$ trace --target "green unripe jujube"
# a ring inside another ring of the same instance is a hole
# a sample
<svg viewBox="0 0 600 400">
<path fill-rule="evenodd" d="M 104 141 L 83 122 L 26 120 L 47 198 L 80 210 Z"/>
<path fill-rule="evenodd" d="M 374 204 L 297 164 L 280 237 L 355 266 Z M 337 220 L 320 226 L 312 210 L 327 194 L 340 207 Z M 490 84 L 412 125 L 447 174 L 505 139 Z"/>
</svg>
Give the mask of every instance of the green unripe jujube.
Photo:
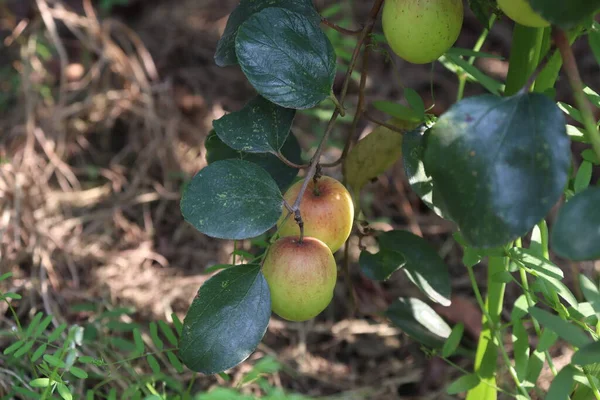
<svg viewBox="0 0 600 400">
<path fill-rule="evenodd" d="M 397 55 L 410 62 L 417 64 L 422 64 L 434 61 L 447 51 L 456 41 L 462 28 L 463 18 L 463 5 L 462 0 L 385 0 L 382 16 L 383 31 L 390 46 Z"/>
<path fill-rule="evenodd" d="M 527 1 L 528 0 L 498 0 L 498 5 L 503 12 L 512 20 L 522 25 L 530 27 L 546 27 L 550 25 L 549 22 L 542 18 L 539 14 L 535 12 Z"/>
</svg>

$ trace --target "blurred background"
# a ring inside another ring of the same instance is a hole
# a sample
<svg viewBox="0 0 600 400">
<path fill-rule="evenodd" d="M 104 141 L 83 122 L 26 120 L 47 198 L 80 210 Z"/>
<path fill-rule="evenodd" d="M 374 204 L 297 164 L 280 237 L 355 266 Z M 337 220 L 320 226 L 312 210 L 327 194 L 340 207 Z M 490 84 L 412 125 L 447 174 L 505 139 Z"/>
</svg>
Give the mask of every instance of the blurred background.
<svg viewBox="0 0 600 400">
<path fill-rule="evenodd" d="M 53 316 L 52 324 L 80 324 L 97 346 L 106 346 L 105 358 L 117 360 L 127 351 L 123 324 L 142 324 L 159 319 L 171 322 L 173 312 L 182 319 L 200 285 L 212 275 L 204 270 L 216 264 L 231 262 L 233 242 L 210 239 L 183 222 L 179 209 L 180 190 L 185 182 L 206 165 L 204 142 L 214 119 L 243 106 L 255 94 L 238 67 L 217 68 L 213 60 L 216 45 L 237 0 L 0 0 L 0 273 L 13 272 L 13 278 L 0 283 L 0 290 L 21 294 L 21 300 L 11 302 L 21 321 L 30 321 L 39 310 Z M 314 321 L 298 324 L 273 318 L 262 344 L 249 360 L 224 376 L 194 376 L 194 393 L 217 386 L 234 388 L 259 359 L 269 355 L 280 365 L 267 379 L 270 386 L 309 396 L 336 396 L 343 399 L 445 399 L 444 386 L 459 373 L 441 361 L 428 358 L 418 346 L 384 320 L 371 317 L 397 296 L 419 295 L 402 273 L 383 284 L 369 281 L 357 271 L 358 237 L 352 236 L 351 272 L 361 311 L 354 313 L 344 280 L 340 279 L 332 305 Z M 452 307 L 435 309 L 451 323 L 463 322 L 473 343 L 481 330 L 480 313 L 472 298 L 469 280 L 461 263 L 461 250 L 451 236 L 454 227 L 429 211 L 409 189 L 400 163 L 366 188 L 362 200 L 364 212 L 376 229 L 405 229 L 429 239 L 450 266 L 455 297 Z M 375 29 L 377 45 L 373 54 L 366 93 L 366 101 L 387 100 L 402 102 L 402 86 L 416 89 L 437 116 L 456 100 L 458 77 L 439 63 L 415 66 L 389 54 L 378 23 Z M 513 24 L 503 17 L 494 26 L 482 50 L 505 58 L 480 59 L 475 65 L 493 79 L 505 80 Z M 308 161 L 334 108 L 329 102 L 315 109 L 299 112 L 293 129 Z M 372 4 L 368 0 L 315 1 L 316 8 L 327 18 L 346 28 L 359 29 Z M 600 88 L 600 72 L 584 38 L 574 48 L 585 82 L 597 92 Z M 356 40 L 324 27 L 338 54 L 338 90 Z M 465 22 L 456 47 L 472 48 L 484 28 L 465 5 Z M 333 161 L 339 156 L 352 114 L 338 123 L 324 158 Z M 0 350 L 9 344 L 15 322 L 5 303 L 0 304 Z M 101 389 L 121 393 L 127 386 L 127 372 L 99 370 L 112 376 Z M 13 381 L 11 367 L 0 357 L 0 395 Z M 359 75 L 355 74 L 345 106 L 351 111 L 356 103 Z M 593 272 L 594 263 L 572 264 L 560 262 L 568 277 L 574 267 Z M 558 80 L 558 99 L 571 103 L 567 81 Z M 559 345 L 554 350 L 557 369 L 571 356 Z M 242 393 L 260 395 L 260 385 L 249 383 L 241 388 Z M 170 372 L 173 378 L 187 384 L 194 374 Z M 252 249 L 251 241 L 237 244 L 239 256 Z M 478 85 L 466 84 L 466 96 L 482 93 Z M 512 305 L 518 291 L 509 285 L 506 304 Z M 374 126 L 363 120 L 358 129 L 366 135 Z M 548 385 L 549 371 L 543 372 L 539 386 Z M 455 363 L 470 369 L 469 360 L 458 358 Z M 325 172 L 340 177 L 339 169 Z M 478 269 L 483 284 L 486 272 Z M 578 287 L 567 282 L 577 295 Z"/>
</svg>

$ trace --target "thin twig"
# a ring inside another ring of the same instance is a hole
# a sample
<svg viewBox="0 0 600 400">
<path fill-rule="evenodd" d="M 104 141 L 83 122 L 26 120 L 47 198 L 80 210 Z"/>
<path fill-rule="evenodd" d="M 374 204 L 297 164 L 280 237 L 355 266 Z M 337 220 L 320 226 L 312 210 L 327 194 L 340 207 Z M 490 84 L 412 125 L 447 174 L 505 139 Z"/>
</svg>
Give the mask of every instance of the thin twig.
<svg viewBox="0 0 600 400">
<path fill-rule="evenodd" d="M 300 169 L 305 169 L 309 167 L 309 165 L 307 164 L 297 164 L 286 158 L 281 152 L 282 151 L 279 151 L 275 153 L 272 153 L 277 156 L 284 164 L 293 168 Z"/>
<path fill-rule="evenodd" d="M 554 39 L 563 59 L 563 68 L 566 73 L 571 86 L 576 103 L 582 116 L 583 122 L 587 135 L 588 140 L 590 141 L 596 155 L 600 158 L 600 136 L 591 106 L 584 92 L 584 86 L 579 73 L 577 64 L 567 37 L 563 30 L 556 28 L 553 33 Z"/>
<path fill-rule="evenodd" d="M 352 73 L 355 67 L 361 49 L 367 37 L 371 32 L 374 26 L 378 14 L 383 4 L 383 0 L 376 0 L 370 12 L 367 23 L 363 29 L 356 45 L 346 74 L 341 93 L 340 100 L 340 104 L 343 104 L 345 98 L 347 93 Z M 333 113 L 314 155 L 312 158 L 303 183 L 296 199 L 292 207 L 294 211 L 298 210 L 304 194 L 309 183 L 314 175 L 326 142 L 340 113 L 337 107 Z"/>
<path fill-rule="evenodd" d="M 343 34 L 353 36 L 357 36 L 361 34 L 362 30 L 363 29 L 353 30 L 352 30 L 341 27 L 334 23 L 323 17 L 322 16 L 321 21 L 324 25 L 325 25 Z"/>
</svg>

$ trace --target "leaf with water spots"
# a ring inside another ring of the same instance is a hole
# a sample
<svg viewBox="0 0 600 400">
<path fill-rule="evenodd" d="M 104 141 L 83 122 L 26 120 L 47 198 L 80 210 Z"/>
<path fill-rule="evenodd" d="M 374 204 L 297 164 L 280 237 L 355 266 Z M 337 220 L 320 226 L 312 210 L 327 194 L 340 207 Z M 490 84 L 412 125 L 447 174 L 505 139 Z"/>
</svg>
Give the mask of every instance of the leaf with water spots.
<svg viewBox="0 0 600 400">
<path fill-rule="evenodd" d="M 233 367 L 246 359 L 254 350 L 265 334 L 271 311 L 269 288 L 258 264 L 250 264 L 227 268 L 207 281 L 202 286 L 188 311 L 183 324 L 179 354 L 184 364 L 192 370 L 206 374 L 218 373 Z"/>
<path fill-rule="evenodd" d="M 290 131 L 295 114 L 295 110 L 279 106 L 258 95 L 240 110 L 226 115 L 219 119 L 214 121 L 213 126 L 220 139 L 232 149 L 252 153 L 278 153 L 283 146 Z"/>
<path fill-rule="evenodd" d="M 566 123 L 563 114 L 551 99 L 541 94 L 527 93 L 505 98 L 489 95 L 484 95 L 466 99 L 456 104 L 440 117 L 428 136 L 424 162 L 427 173 L 431 176 L 452 220 L 456 222 L 464 237 L 470 245 L 483 248 L 501 246 L 525 234 L 548 213 L 561 196 L 567 183 L 571 157 L 570 142 L 566 133 Z"/>
<path fill-rule="evenodd" d="M 246 239 L 258 236 L 275 225 L 281 213 L 283 202 L 281 193 L 272 177 L 262 168 L 248 161 L 228 159 L 215 162 L 206 167 L 193 177 L 185 189 L 182 198 L 180 206 L 184 219 L 201 232 L 212 237 L 226 239 Z"/>
</svg>

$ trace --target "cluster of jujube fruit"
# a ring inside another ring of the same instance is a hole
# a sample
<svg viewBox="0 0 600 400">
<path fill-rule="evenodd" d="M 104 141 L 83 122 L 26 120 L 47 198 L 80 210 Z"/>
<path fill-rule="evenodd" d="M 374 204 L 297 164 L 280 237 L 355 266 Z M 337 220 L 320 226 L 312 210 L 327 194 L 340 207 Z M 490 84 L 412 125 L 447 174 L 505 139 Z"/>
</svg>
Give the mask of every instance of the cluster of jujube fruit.
<svg viewBox="0 0 600 400">
<path fill-rule="evenodd" d="M 349 193 L 341 183 L 333 178 L 325 176 L 311 180 L 302 196 L 299 209 L 301 218 L 296 219 L 285 209 L 278 224 L 279 239 L 269 248 L 263 264 L 263 272 L 271 293 L 271 305 L 273 312 L 285 319 L 293 321 L 303 321 L 313 318 L 325 309 L 331 301 L 337 278 L 337 268 L 333 253 L 342 247 L 351 233 L 354 215 L 353 201 Z M 293 205 L 300 193 L 304 182 L 299 181 L 285 193 L 284 200 Z"/>
</svg>

